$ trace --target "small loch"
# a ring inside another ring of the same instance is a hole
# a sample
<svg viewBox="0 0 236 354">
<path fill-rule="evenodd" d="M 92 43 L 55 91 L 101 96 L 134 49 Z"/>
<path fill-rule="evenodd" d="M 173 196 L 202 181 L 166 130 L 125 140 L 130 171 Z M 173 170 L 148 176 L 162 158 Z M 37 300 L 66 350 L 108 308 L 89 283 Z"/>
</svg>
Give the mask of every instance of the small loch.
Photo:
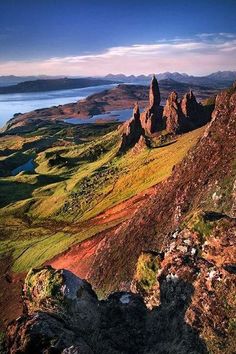
<svg viewBox="0 0 236 354">
<path fill-rule="evenodd" d="M 35 162 L 34 161 L 32 157 L 30 160 L 23 164 L 17 167 L 11 171 L 11 174 L 14 176 L 24 171 L 25 173 L 26 171 L 30 172 L 34 171 L 34 170 L 36 166 Z"/>
</svg>

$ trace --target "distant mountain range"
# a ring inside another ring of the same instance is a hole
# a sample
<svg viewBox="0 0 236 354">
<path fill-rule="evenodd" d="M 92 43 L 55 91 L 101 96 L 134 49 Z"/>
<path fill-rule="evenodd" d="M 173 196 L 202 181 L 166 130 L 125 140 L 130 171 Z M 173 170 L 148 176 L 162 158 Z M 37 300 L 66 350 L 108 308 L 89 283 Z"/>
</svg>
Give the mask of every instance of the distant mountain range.
<svg viewBox="0 0 236 354">
<path fill-rule="evenodd" d="M 107 84 L 110 83 L 127 83 L 148 85 L 153 74 L 147 75 L 137 75 L 139 76 L 131 75 L 127 76 L 123 74 L 109 74 L 103 77 L 91 77 L 87 78 L 78 76 L 76 77 L 50 76 L 45 75 L 37 76 L 16 76 L 12 75 L 8 76 L 0 76 L 0 94 L 9 93 L 37 92 L 44 91 L 79 88 L 83 87 Z M 164 80 L 169 80 L 190 85 L 204 86 L 209 88 L 218 89 L 224 88 L 230 86 L 236 79 L 236 71 L 220 71 L 204 76 L 195 76 L 177 72 L 167 72 L 156 74 L 156 76 L 159 81 Z"/>
<path fill-rule="evenodd" d="M 178 82 L 197 85 L 213 87 L 218 88 L 226 87 L 233 83 L 236 79 L 236 71 L 219 71 L 206 76 L 197 76 L 189 75 L 185 73 L 172 72 L 167 72 L 156 74 L 157 80 L 168 80 L 170 79 Z M 136 76 L 132 75 L 128 76 L 121 74 L 113 75 L 115 74 L 110 74 L 106 76 L 105 75 L 104 79 L 129 83 L 134 83 L 145 84 L 149 82 L 152 75 L 142 75 Z"/>
</svg>

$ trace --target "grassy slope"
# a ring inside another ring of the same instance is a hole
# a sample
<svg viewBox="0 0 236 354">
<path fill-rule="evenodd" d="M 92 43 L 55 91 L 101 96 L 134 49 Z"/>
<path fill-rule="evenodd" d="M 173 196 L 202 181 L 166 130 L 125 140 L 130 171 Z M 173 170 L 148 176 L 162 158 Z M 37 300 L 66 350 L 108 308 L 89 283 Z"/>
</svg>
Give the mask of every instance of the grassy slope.
<svg viewBox="0 0 236 354">
<path fill-rule="evenodd" d="M 30 154 L 36 154 L 36 160 L 37 167 L 34 173 L 22 173 L 16 176 L 7 176 L 0 178 L 0 203 L 1 241 L 0 256 L 4 257 L 9 254 L 11 261 L 8 266 L 17 272 L 25 271 L 31 267 L 40 265 L 57 254 L 65 250 L 72 245 L 94 235 L 103 230 L 114 226 L 114 221 L 99 225 L 89 222 L 85 222 L 105 210 L 154 185 L 169 176 L 174 165 L 182 160 L 189 148 L 193 146 L 202 132 L 202 128 L 181 136 L 176 141 L 169 145 L 153 149 L 147 149 L 137 154 L 130 152 L 120 158 L 116 156 L 120 141 L 120 136 L 113 127 L 73 128 L 65 126 L 59 129 L 48 127 L 45 131 L 40 130 L 22 137 L 17 136 L 0 138 L 1 150 L 8 149 L 20 148 L 21 153 Z M 48 161 L 57 153 L 67 160 L 66 164 L 62 165 L 50 166 Z M 54 145 L 48 149 L 45 144 L 42 150 L 42 143 L 52 135 L 56 137 Z M 35 149 L 26 144 L 33 139 L 35 143 Z"/>
</svg>

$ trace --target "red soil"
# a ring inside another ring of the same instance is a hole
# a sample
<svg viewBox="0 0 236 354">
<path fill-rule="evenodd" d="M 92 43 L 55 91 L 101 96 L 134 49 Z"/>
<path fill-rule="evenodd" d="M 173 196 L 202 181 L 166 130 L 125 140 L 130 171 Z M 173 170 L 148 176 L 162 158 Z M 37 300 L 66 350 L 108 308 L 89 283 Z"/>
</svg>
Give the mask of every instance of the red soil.
<svg viewBox="0 0 236 354">
<path fill-rule="evenodd" d="M 95 226 L 117 221 L 118 225 L 98 234 L 91 238 L 73 246 L 68 250 L 57 256 L 47 263 L 57 269 L 64 268 L 69 270 L 76 274 L 76 275 L 87 279 L 89 275 L 88 274 L 92 267 L 95 258 L 96 252 L 102 245 L 104 243 L 106 238 L 113 237 L 116 235 L 115 231 L 119 225 L 119 220 L 121 221 L 126 220 L 134 215 L 137 210 L 143 203 L 147 196 L 149 196 L 153 194 L 155 187 L 153 187 L 135 196 L 130 199 L 119 204 L 107 210 L 88 222 L 91 225 Z"/>
</svg>

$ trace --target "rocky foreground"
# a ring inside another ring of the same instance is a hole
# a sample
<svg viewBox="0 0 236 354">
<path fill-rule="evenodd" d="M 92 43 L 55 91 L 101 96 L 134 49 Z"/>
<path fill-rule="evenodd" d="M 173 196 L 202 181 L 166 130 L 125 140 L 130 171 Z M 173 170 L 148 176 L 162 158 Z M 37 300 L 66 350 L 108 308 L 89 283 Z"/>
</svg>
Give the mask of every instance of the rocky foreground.
<svg viewBox="0 0 236 354">
<path fill-rule="evenodd" d="M 190 302 L 194 289 L 191 284 L 171 274 L 167 276 L 159 276 L 160 293 L 156 295 L 160 298 L 160 305 L 149 311 L 140 295 L 128 292 L 113 293 L 105 301 L 99 301 L 95 293 L 87 282 L 77 277 L 72 273 L 66 270 L 55 270 L 49 266 L 41 269 L 34 269 L 27 275 L 23 291 L 25 314 L 10 324 L 8 328 L 8 337 L 7 346 L 10 353 L 27 353 L 31 354 L 52 353 L 74 354 L 131 353 L 207 353 L 206 347 L 195 329 L 185 322 L 184 316 Z"/>
</svg>

